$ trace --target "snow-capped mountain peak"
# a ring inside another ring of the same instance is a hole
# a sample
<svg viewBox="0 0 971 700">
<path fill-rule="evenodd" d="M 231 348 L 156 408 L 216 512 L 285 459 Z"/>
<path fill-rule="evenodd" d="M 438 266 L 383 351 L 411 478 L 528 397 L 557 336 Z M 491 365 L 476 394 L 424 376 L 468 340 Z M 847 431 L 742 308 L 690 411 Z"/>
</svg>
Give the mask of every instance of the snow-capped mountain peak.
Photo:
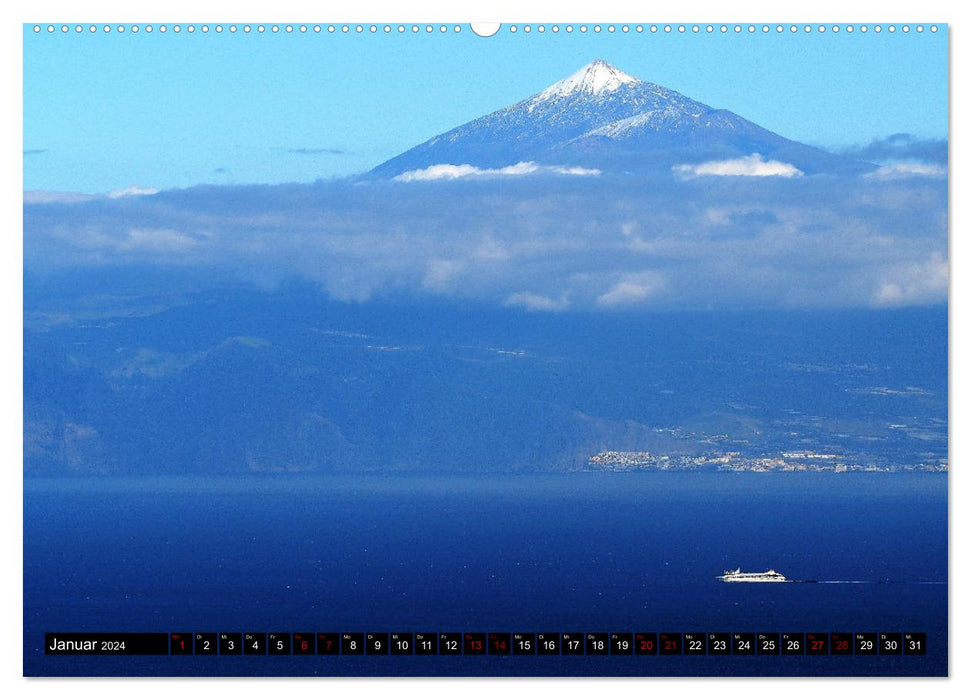
<svg viewBox="0 0 971 700">
<path fill-rule="evenodd" d="M 543 101 L 580 93 L 596 95 L 615 91 L 625 85 L 635 84 L 642 81 L 625 73 L 601 59 L 597 59 L 566 78 L 554 83 L 536 96 L 535 101 Z"/>
<path fill-rule="evenodd" d="M 406 173 L 451 172 L 455 168 L 470 168 L 474 171 L 502 172 L 523 162 L 545 167 L 536 171 L 546 173 L 565 166 L 603 173 L 671 173 L 672 168 L 685 164 L 749 157 L 754 154 L 789 164 L 804 173 L 860 170 L 860 164 L 787 139 L 726 110 L 716 109 L 661 85 L 638 79 L 598 59 L 540 92 L 432 138 L 376 167 L 370 175 L 393 180 Z"/>
</svg>

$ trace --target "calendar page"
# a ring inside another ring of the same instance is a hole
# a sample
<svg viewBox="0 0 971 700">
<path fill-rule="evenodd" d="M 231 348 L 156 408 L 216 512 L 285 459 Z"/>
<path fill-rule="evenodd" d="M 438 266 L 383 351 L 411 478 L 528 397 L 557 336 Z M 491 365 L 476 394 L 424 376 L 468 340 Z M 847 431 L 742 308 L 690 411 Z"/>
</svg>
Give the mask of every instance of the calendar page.
<svg viewBox="0 0 971 700">
<path fill-rule="evenodd" d="M 581 23 L 431 24 L 226 23 L 30 23 L 23 25 L 23 674 L 34 676 L 944 676 L 948 675 L 948 25 L 928 23 L 720 24 Z"/>
</svg>

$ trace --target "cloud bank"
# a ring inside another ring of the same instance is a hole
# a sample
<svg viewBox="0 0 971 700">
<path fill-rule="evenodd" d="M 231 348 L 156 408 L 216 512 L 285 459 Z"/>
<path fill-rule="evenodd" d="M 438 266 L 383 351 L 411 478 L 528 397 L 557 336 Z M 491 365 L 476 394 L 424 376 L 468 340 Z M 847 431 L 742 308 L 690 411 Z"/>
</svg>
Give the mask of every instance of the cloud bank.
<svg viewBox="0 0 971 700">
<path fill-rule="evenodd" d="M 866 174 L 866 177 L 879 180 L 893 180 L 917 177 L 946 178 L 948 174 L 947 167 L 941 164 L 914 162 L 895 162 L 880 166 L 876 170 Z"/>
<path fill-rule="evenodd" d="M 664 283 L 662 275 L 654 270 L 645 272 L 625 275 L 606 292 L 597 297 L 596 301 L 599 306 L 609 308 L 640 305 L 647 300 L 656 292 L 662 288 Z"/>
<path fill-rule="evenodd" d="M 947 299 L 947 180 L 942 177 L 701 177 L 644 179 L 603 174 L 597 177 L 529 177 L 497 176 L 426 180 L 421 187 L 391 182 L 344 182 L 272 186 L 207 186 L 117 198 L 35 193 L 24 198 L 24 266 L 29 276 L 90 272 L 92 279 L 103 280 L 111 270 L 128 271 L 129 288 L 153 270 L 167 292 L 206 288 L 228 278 L 267 288 L 294 278 L 311 281 L 328 297 L 349 302 L 402 299 L 481 303 L 539 313 L 588 312 L 627 313 L 653 309 L 871 307 L 940 303 Z M 742 170 L 786 170 L 770 161 L 743 159 Z"/>
<path fill-rule="evenodd" d="M 518 292 L 508 296 L 504 301 L 504 305 L 511 307 L 521 307 L 531 311 L 561 311 L 567 309 L 569 305 L 568 300 L 564 297 L 557 299 L 553 299 L 547 296 L 526 292 Z"/>
<path fill-rule="evenodd" d="M 946 295 L 948 280 L 948 264 L 941 254 L 933 254 L 929 259 L 895 266 L 887 271 L 875 299 L 877 306 L 905 306 L 924 303 L 931 303 Z"/>
<path fill-rule="evenodd" d="M 131 186 L 126 188 L 110 191 L 107 195 L 109 198 L 116 199 L 124 197 L 137 196 L 145 196 L 157 194 L 160 190 L 152 188 L 143 188 L 135 186 Z"/>
<path fill-rule="evenodd" d="M 580 176 L 596 176 L 601 174 L 601 170 L 574 166 L 552 166 L 540 165 L 531 161 L 526 161 L 500 168 L 481 168 L 467 164 L 458 165 L 448 164 L 437 164 L 421 169 L 404 172 L 392 179 L 396 182 L 415 182 L 439 180 L 454 180 L 462 178 L 517 177 L 529 175 L 546 174 Z"/>
<path fill-rule="evenodd" d="M 898 133 L 883 139 L 874 140 L 868 144 L 844 149 L 843 153 L 855 158 L 879 164 L 879 167 L 865 176 L 871 179 L 887 181 L 915 178 L 946 178 L 948 174 L 948 141 L 939 139 L 921 139 L 910 134 Z"/>
<path fill-rule="evenodd" d="M 867 144 L 843 149 L 842 154 L 858 159 L 878 163 L 883 163 L 899 161 L 914 161 L 927 163 L 946 164 L 948 160 L 948 141 L 943 139 L 922 139 L 908 133 L 898 133 L 882 139 L 877 139 Z"/>
</svg>

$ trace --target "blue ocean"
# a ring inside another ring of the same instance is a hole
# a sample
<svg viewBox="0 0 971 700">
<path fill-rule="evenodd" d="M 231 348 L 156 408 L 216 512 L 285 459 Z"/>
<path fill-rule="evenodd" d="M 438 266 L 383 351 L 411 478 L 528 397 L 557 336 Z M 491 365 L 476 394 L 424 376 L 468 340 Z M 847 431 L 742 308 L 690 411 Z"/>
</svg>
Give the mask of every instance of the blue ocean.
<svg viewBox="0 0 971 700">
<path fill-rule="evenodd" d="M 623 473 L 583 473 L 504 475 L 237 477 L 31 478 L 24 483 L 24 671 L 25 675 L 532 676 L 744 676 L 943 675 L 947 673 L 947 474 Z M 923 656 L 320 656 L 112 657 L 44 656 L 45 631 L 228 632 L 925 632 L 928 652 Z M 772 567 L 791 578 L 821 583 L 727 585 L 714 577 L 736 566 L 752 572 Z"/>
</svg>

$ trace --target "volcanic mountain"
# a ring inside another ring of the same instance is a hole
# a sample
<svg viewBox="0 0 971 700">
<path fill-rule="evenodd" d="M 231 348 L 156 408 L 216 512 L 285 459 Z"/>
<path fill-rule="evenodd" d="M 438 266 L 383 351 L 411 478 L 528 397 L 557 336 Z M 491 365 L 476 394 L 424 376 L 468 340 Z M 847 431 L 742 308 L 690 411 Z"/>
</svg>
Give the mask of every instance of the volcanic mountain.
<svg viewBox="0 0 971 700">
<path fill-rule="evenodd" d="M 711 107 L 665 87 L 633 77 L 602 60 L 595 60 L 575 73 L 523 101 L 474 120 L 431 139 L 383 163 L 370 172 L 373 177 L 389 178 L 438 165 L 467 165 L 483 169 L 505 168 L 525 161 L 562 168 L 588 168 L 608 172 L 669 171 L 680 166 L 719 160 L 758 156 L 790 165 L 803 174 L 868 170 L 869 166 L 780 136 L 729 111 Z"/>
</svg>

